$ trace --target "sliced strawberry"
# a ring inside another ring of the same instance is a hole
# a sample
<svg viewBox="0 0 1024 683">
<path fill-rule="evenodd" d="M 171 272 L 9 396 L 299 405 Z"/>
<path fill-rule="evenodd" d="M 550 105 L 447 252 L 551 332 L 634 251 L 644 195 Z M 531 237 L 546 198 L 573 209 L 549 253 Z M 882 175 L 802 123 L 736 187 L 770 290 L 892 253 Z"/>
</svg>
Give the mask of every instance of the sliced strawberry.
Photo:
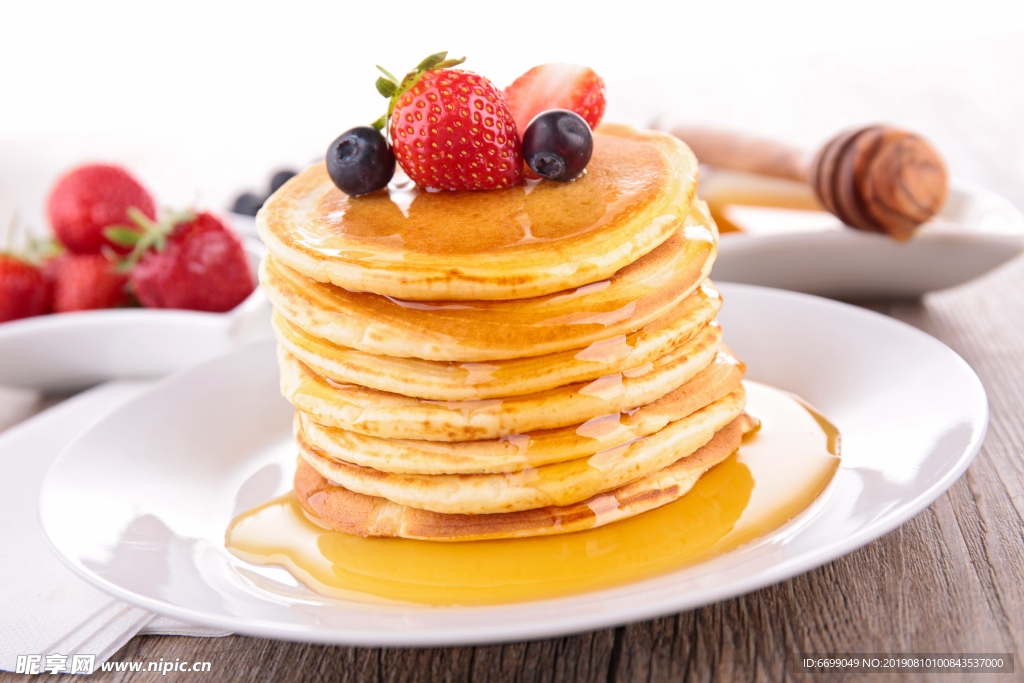
<svg viewBox="0 0 1024 683">
<path fill-rule="evenodd" d="M 45 269 L 52 279 L 52 306 L 55 313 L 104 309 L 127 305 L 131 301 L 126 289 L 128 277 L 117 270 L 115 264 L 102 254 L 70 254 L 53 260 L 47 263 Z"/>
<path fill-rule="evenodd" d="M 520 135 L 536 115 L 547 110 L 557 108 L 571 110 L 584 118 L 593 130 L 602 119 L 606 105 L 604 80 L 589 67 L 565 63 L 552 63 L 534 67 L 519 77 L 505 89 L 504 94 Z"/>
</svg>

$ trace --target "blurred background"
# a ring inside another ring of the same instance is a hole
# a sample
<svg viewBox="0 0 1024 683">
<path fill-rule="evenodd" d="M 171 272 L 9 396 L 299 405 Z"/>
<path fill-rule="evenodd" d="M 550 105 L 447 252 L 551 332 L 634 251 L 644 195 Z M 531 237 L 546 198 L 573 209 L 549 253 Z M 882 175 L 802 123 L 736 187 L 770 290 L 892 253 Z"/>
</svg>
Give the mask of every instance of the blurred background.
<svg viewBox="0 0 1024 683">
<path fill-rule="evenodd" d="M 153 191 L 159 204 L 227 210 L 240 190 L 263 188 L 272 172 L 281 167 L 301 168 L 316 159 L 339 132 L 379 117 L 386 104 L 373 87 L 378 62 L 399 76 L 429 53 L 445 49 L 502 87 L 535 64 L 566 60 L 591 66 L 608 82 L 608 120 L 643 125 L 660 116 L 749 131 L 812 148 L 846 126 L 888 121 L 924 134 L 946 155 L 953 176 L 989 186 L 1024 209 L 1024 3 L 990 0 L 956 3 L 867 0 L 851 3 L 786 0 L 773 2 L 483 3 L 344 2 L 236 3 L 41 2 L 4 4 L 0 60 L 0 232 L 15 210 L 36 232 L 45 228 L 41 208 L 56 174 L 81 161 L 110 161 L 126 165 Z"/>
</svg>

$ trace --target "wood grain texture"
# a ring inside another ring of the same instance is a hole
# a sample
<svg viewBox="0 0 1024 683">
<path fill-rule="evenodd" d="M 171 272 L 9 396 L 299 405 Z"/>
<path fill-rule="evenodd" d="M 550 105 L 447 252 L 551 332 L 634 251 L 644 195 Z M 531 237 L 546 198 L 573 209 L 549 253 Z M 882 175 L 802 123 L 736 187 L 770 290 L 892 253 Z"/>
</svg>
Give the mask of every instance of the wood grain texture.
<svg viewBox="0 0 1024 683">
<path fill-rule="evenodd" d="M 808 156 L 803 151 L 784 144 L 734 132 L 680 125 L 672 128 L 668 132 L 682 140 L 689 146 L 701 163 L 760 175 L 764 175 L 802 182 L 808 182 Z"/>
<path fill-rule="evenodd" d="M 982 280 L 949 292 L 930 295 L 922 302 L 875 303 L 867 306 L 919 327 L 952 347 L 977 371 L 988 392 L 992 414 L 991 425 L 981 453 L 964 476 L 923 513 L 874 543 L 802 576 L 726 602 L 656 620 L 559 639 L 471 648 L 408 650 L 380 650 L 296 644 L 243 637 L 212 639 L 177 637 L 140 637 L 127 644 L 112 660 L 211 660 L 212 675 L 188 674 L 188 680 L 396 682 L 443 681 L 549 681 L 619 683 L 646 681 L 973 680 L 965 675 L 813 677 L 789 672 L 786 659 L 800 652 L 1014 652 L 1016 674 L 984 677 L 986 681 L 1024 680 L 1020 655 L 1024 650 L 1024 334 L 1024 260 L 1019 260 Z M 101 674 L 89 680 L 138 682 L 169 680 L 157 674 Z"/>
<path fill-rule="evenodd" d="M 944 160 L 932 145 L 918 135 L 888 126 L 871 126 L 844 131 L 830 139 L 810 158 L 800 150 L 784 144 L 734 132 L 677 125 L 668 131 L 688 144 L 701 163 L 733 170 L 810 183 L 821 205 L 848 225 L 861 230 L 886 234 L 898 240 L 910 239 L 916 228 L 940 211 L 948 195 L 948 176 Z"/>
<path fill-rule="evenodd" d="M 898 240 L 909 239 L 916 228 L 940 211 L 948 195 L 948 176 L 943 159 L 929 143 L 915 134 L 886 126 L 871 126 L 844 132 L 831 139 L 815 156 L 808 174 L 810 183 L 822 205 L 848 225 L 861 230 L 884 233 Z"/>
</svg>

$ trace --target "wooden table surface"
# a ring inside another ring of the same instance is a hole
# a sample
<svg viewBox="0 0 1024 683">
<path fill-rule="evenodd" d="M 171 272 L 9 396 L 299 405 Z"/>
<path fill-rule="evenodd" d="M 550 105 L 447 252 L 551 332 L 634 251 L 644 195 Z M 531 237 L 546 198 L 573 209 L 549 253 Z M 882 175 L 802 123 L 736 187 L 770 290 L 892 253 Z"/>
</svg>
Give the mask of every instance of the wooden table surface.
<svg viewBox="0 0 1024 683">
<path fill-rule="evenodd" d="M 555 639 L 479 647 L 436 649 L 366 649 L 292 643 L 237 636 L 216 639 L 160 636 L 136 637 L 110 659 L 114 661 L 169 660 L 210 661 L 212 673 L 182 675 L 190 680 L 351 681 L 560 681 L 573 682 L 811 680 L 816 676 L 792 673 L 786 659 L 800 652 L 917 653 L 1014 653 L 1016 674 L 987 676 L 984 680 L 1024 680 L 1019 654 L 1024 650 L 1024 332 L 1024 258 L 970 285 L 912 302 L 878 302 L 865 305 L 916 326 L 948 344 L 976 370 L 988 392 L 992 419 L 982 451 L 964 476 L 925 511 L 895 531 L 857 551 L 799 577 L 735 599 L 656 620 Z M 99 674 L 89 680 L 166 681 L 160 674 Z M 881 680 L 971 680 L 971 675 L 895 675 Z"/>
</svg>

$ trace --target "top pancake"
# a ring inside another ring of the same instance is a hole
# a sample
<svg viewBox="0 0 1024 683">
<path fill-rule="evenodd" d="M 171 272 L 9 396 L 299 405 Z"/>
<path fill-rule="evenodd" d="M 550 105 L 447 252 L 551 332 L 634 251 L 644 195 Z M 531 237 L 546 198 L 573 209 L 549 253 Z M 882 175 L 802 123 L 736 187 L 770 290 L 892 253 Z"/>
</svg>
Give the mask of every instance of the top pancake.
<svg viewBox="0 0 1024 683">
<path fill-rule="evenodd" d="M 268 255 L 261 264 L 259 278 L 263 290 L 276 312 L 313 337 L 376 355 L 442 361 L 479 362 L 547 354 L 581 347 L 634 331 L 666 315 L 697 288 L 710 272 L 717 250 L 718 232 L 704 202 L 695 201 L 682 227 L 655 250 L 604 280 L 562 292 L 520 300 L 419 302 L 362 292 L 358 293 L 308 278 Z"/>
<path fill-rule="evenodd" d="M 508 189 L 476 192 L 429 192 L 408 184 L 358 197 L 348 197 L 333 185 L 322 162 L 303 171 L 269 199 L 257 217 L 258 232 L 272 254 L 289 267 L 313 279 L 349 289 L 414 300 L 500 300 L 532 297 L 578 287 L 606 278 L 663 243 L 681 226 L 695 197 L 698 164 L 689 149 L 672 136 L 620 126 L 603 126 L 594 141 L 594 153 L 585 173 L 572 182 L 530 181 Z"/>
</svg>

